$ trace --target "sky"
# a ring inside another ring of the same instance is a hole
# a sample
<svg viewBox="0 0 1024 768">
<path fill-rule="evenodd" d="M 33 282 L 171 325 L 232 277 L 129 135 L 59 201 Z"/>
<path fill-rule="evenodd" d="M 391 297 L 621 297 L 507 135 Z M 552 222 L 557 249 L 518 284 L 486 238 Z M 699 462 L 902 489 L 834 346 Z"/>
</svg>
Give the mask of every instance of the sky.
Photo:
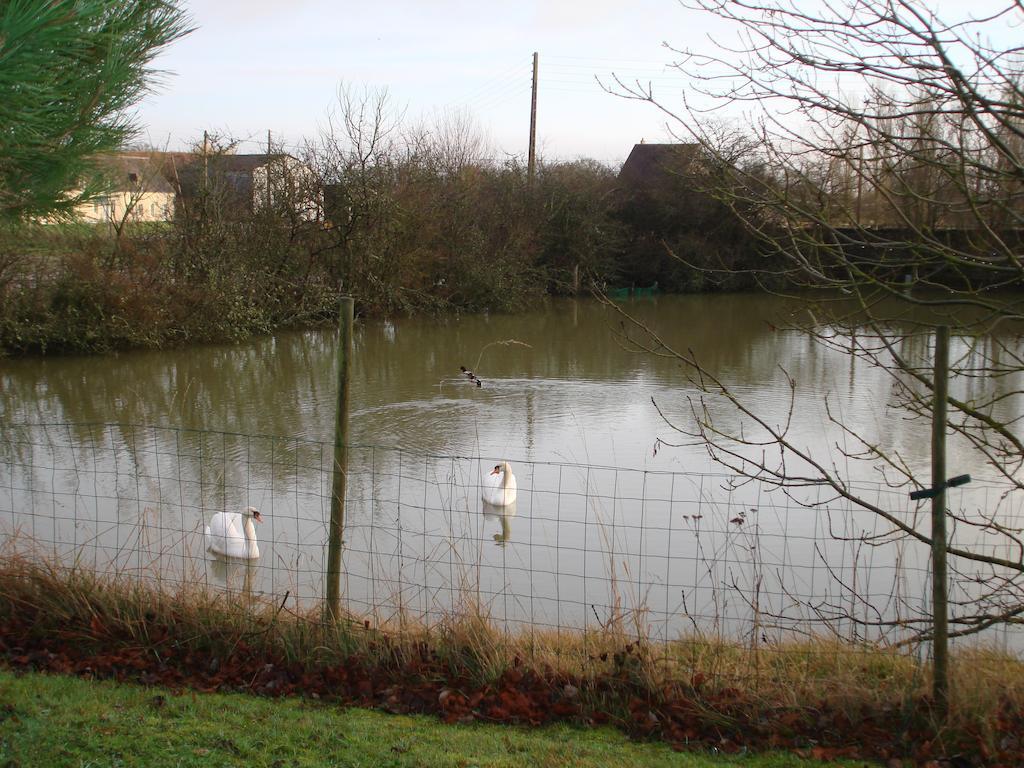
<svg viewBox="0 0 1024 768">
<path fill-rule="evenodd" d="M 549 161 L 591 157 L 610 163 L 622 163 L 634 143 L 671 140 L 664 116 L 652 106 L 603 92 L 594 77 L 649 80 L 666 103 L 678 101 L 684 82 L 670 66 L 677 56 L 662 45 L 667 41 L 676 47 L 706 43 L 714 21 L 669 0 L 561 0 L 508 2 L 447 0 L 359 0 L 183 0 L 196 31 L 164 51 L 153 65 L 164 73 L 158 90 L 138 105 L 137 116 L 143 130 L 140 139 L 154 146 L 185 150 L 207 130 L 243 140 L 238 151 L 259 152 L 266 146 L 267 131 L 288 147 L 316 135 L 337 100 L 338 86 L 344 82 L 357 89 L 386 87 L 395 103 L 405 109 L 406 122 L 429 121 L 453 110 L 469 115 L 493 148 L 493 156 L 525 156 L 528 146 L 532 53 L 539 54 L 538 153 Z"/>
<path fill-rule="evenodd" d="M 491 158 L 525 157 L 528 146 L 532 53 L 539 53 L 538 152 L 548 162 L 586 157 L 620 165 L 636 142 L 674 141 L 686 131 L 653 105 L 609 94 L 597 79 L 614 86 L 614 74 L 628 82 L 650 83 L 658 100 L 671 110 L 680 107 L 684 91 L 693 99 L 693 89 L 673 64 L 685 48 L 704 52 L 735 40 L 733 29 L 707 13 L 687 8 L 677 0 L 375 0 L 181 0 L 196 30 L 170 46 L 153 64 L 163 72 L 158 90 L 137 105 L 141 141 L 160 148 L 188 149 L 201 141 L 204 129 L 239 141 L 239 152 L 266 152 L 268 130 L 277 144 L 295 152 L 304 140 L 315 138 L 338 103 L 338 87 L 343 83 L 355 90 L 387 88 L 393 104 L 404 111 L 406 126 L 436 121 L 451 113 L 469 117 L 489 144 Z M 984 14 L 1010 0 L 925 0 L 945 17 Z M 1012 46 L 1019 41 L 1020 15 L 1012 25 L 1002 18 L 993 28 Z M 797 0 L 802 11 L 827 0 Z M 748 111 L 729 118 L 750 124 Z"/>
</svg>

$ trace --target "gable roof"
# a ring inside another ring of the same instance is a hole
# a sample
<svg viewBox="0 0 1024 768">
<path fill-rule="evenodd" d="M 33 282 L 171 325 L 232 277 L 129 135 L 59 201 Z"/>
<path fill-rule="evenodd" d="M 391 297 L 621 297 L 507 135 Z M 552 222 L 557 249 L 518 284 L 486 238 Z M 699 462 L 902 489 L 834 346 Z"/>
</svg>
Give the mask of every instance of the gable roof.
<svg viewBox="0 0 1024 768">
<path fill-rule="evenodd" d="M 173 193 L 173 188 L 164 171 L 164 153 L 156 152 L 122 152 L 102 155 L 96 157 L 96 164 L 101 173 L 112 179 L 116 190 L 128 192 L 141 189 L 146 192 L 163 193 Z"/>
<path fill-rule="evenodd" d="M 113 174 L 119 179 L 123 176 L 127 180 L 129 174 L 152 176 L 154 169 L 158 169 L 155 175 L 161 175 L 158 170 L 163 169 L 163 176 L 173 177 L 173 172 L 168 170 L 172 165 L 181 168 L 201 162 L 202 156 L 196 153 L 185 152 L 143 151 L 124 151 L 96 156 L 96 162 L 100 168 Z M 208 159 L 208 166 L 223 173 L 251 175 L 257 168 L 286 158 L 296 160 L 293 156 L 287 153 L 256 153 L 254 154 L 209 154 Z"/>
<path fill-rule="evenodd" d="M 661 143 L 655 144 L 641 143 L 635 145 L 621 168 L 618 177 L 623 184 L 634 187 L 647 187 L 659 185 L 664 182 L 666 176 L 678 174 L 685 170 L 699 153 L 700 145 L 695 143 Z"/>
</svg>

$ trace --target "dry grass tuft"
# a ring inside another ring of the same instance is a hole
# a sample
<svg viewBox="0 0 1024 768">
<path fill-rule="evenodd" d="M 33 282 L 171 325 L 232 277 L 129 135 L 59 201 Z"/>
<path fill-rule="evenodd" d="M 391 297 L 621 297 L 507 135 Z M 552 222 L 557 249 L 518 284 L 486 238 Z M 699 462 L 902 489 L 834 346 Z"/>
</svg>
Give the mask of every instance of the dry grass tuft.
<svg viewBox="0 0 1024 768">
<path fill-rule="evenodd" d="M 892 739 L 906 738 L 907 729 L 936 730 L 927 702 L 928 671 L 910 652 L 820 639 L 751 646 L 704 638 L 681 638 L 669 644 L 652 645 L 637 641 L 627 622 L 609 622 L 603 630 L 500 632 L 490 620 L 485 607 L 468 596 L 444 622 L 427 627 L 402 616 L 380 627 L 355 615 L 331 624 L 318 612 L 299 613 L 279 604 L 191 587 L 158 588 L 139 582 L 7 554 L 0 562 L 0 654 L 12 658 L 14 642 L 56 649 L 73 646 L 77 653 L 110 653 L 112 648 L 129 648 L 163 668 L 171 655 L 183 665 L 238 659 L 258 666 L 265 658 L 315 675 L 336 667 L 369 670 L 372 692 L 412 680 L 421 688 L 492 691 L 515 686 L 524 674 L 556 693 L 547 700 L 557 703 L 570 695 L 570 711 L 587 720 L 599 717 L 630 727 L 640 721 L 639 733 L 653 736 L 664 724 L 650 712 L 672 712 L 683 724 L 693 718 L 695 738 L 752 732 L 751 738 L 768 744 L 780 721 L 798 734 L 805 723 L 845 723 L 852 733 L 893 730 Z M 966 733 L 990 746 L 1005 741 L 1005 713 L 1024 714 L 1024 663 L 989 648 L 969 648 L 955 653 L 952 716 L 944 731 Z M 369 703 L 385 701 L 373 692 Z M 438 704 L 423 703 L 424 712 Z"/>
</svg>

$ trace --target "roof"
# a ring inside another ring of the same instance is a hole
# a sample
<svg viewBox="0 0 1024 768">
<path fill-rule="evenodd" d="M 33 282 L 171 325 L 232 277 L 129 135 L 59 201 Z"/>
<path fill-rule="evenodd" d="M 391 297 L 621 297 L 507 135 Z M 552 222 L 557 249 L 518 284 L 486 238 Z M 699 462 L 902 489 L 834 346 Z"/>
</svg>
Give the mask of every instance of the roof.
<svg viewBox="0 0 1024 768">
<path fill-rule="evenodd" d="M 207 178 L 211 186 L 219 185 L 244 198 L 251 196 L 252 192 L 254 171 L 268 164 L 284 160 L 298 161 L 291 155 L 286 153 L 226 154 L 209 154 L 204 167 L 201 154 L 193 153 L 164 153 L 165 161 L 165 176 L 173 181 L 173 186 L 179 189 L 186 196 L 194 195 Z"/>
<path fill-rule="evenodd" d="M 172 193 L 173 189 L 164 172 L 164 153 L 156 152 L 125 152 L 113 154 L 102 155 L 96 158 L 97 164 L 102 172 L 111 177 L 117 190 L 122 191 L 133 191 L 139 189 L 149 192 Z"/>
<path fill-rule="evenodd" d="M 210 165 L 216 165 L 217 169 L 227 173 L 246 173 L 250 174 L 256 169 L 276 160 L 293 157 L 285 153 L 268 154 L 263 152 L 255 154 L 226 154 L 210 155 L 209 160 Z"/>
<path fill-rule="evenodd" d="M 119 189 L 130 190 L 139 185 L 132 175 L 143 181 L 148 191 L 173 192 L 174 186 L 171 182 L 182 170 L 191 167 L 199 168 L 202 156 L 196 153 L 180 152 L 141 151 L 137 152 L 126 151 L 97 156 L 97 164 L 113 176 Z M 287 153 L 257 154 L 210 154 L 207 163 L 210 172 L 223 174 L 236 183 L 251 177 L 255 170 L 271 162 L 285 158 L 296 159 Z"/>
<path fill-rule="evenodd" d="M 661 183 L 667 175 L 677 174 L 685 170 L 699 152 L 700 145 L 695 143 L 661 143 L 655 144 L 641 143 L 635 145 L 621 168 L 618 179 L 629 186 L 651 186 Z"/>
</svg>

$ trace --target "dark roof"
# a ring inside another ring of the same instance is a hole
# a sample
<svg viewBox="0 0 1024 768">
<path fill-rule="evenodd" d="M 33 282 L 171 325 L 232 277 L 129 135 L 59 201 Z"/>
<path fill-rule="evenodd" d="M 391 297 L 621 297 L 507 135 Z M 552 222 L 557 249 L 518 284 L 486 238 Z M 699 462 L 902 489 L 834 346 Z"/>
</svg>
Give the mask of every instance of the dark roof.
<svg viewBox="0 0 1024 768">
<path fill-rule="evenodd" d="M 165 175 L 178 187 L 185 196 L 194 195 L 201 187 L 204 178 L 208 178 L 211 185 L 229 189 L 241 200 L 247 199 L 252 193 L 254 171 L 268 163 L 294 157 L 286 153 L 269 154 L 264 153 L 248 154 L 212 154 L 208 156 L 204 173 L 204 167 L 201 155 L 194 153 L 165 153 Z"/>
<path fill-rule="evenodd" d="M 226 173 L 246 173 L 251 174 L 255 169 L 267 164 L 272 161 L 292 156 L 284 153 L 269 154 L 263 153 L 256 154 L 231 154 L 211 155 L 209 161 L 211 165 L 215 164 L 218 169 Z"/>
<path fill-rule="evenodd" d="M 118 174 L 137 173 L 155 167 L 169 168 L 173 165 L 180 168 L 201 162 L 202 157 L 199 153 L 181 152 L 126 152 L 102 155 L 97 158 L 101 167 L 108 168 Z M 241 173 L 250 174 L 258 168 L 272 161 L 294 157 L 287 153 L 257 154 L 210 154 L 208 158 L 208 166 L 225 173 Z M 173 177 L 173 170 L 168 174 Z"/>
<path fill-rule="evenodd" d="M 657 185 L 663 182 L 666 176 L 684 172 L 699 152 L 699 145 L 695 143 L 653 144 L 641 143 L 635 145 L 623 165 L 618 176 L 619 180 L 627 185 L 636 187 Z"/>
</svg>

